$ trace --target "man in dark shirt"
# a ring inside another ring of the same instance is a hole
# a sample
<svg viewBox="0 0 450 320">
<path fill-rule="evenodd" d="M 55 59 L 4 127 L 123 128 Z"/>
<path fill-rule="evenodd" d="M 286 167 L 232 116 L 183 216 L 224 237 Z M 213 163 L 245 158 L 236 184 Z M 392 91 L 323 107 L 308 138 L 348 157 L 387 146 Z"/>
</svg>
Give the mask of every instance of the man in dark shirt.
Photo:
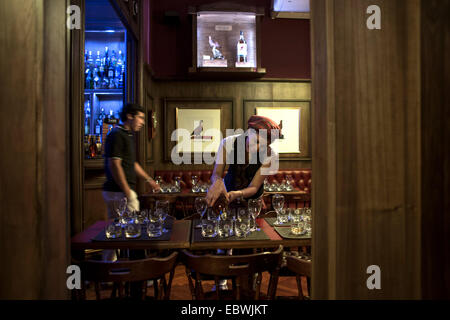
<svg viewBox="0 0 450 320">
<path fill-rule="evenodd" d="M 139 203 L 136 192 L 136 183 L 137 177 L 140 177 L 150 184 L 151 188 L 157 191 L 159 190 L 159 186 L 143 169 L 136 160 L 134 133 L 139 131 L 145 124 L 145 117 L 143 108 L 135 104 L 127 104 L 123 108 L 120 114 L 121 124 L 112 130 L 107 136 L 105 146 L 105 171 L 107 180 L 104 185 L 103 197 L 107 205 L 109 218 L 115 217 L 114 208 L 120 199 L 126 197 L 128 210 L 139 211 Z"/>
</svg>

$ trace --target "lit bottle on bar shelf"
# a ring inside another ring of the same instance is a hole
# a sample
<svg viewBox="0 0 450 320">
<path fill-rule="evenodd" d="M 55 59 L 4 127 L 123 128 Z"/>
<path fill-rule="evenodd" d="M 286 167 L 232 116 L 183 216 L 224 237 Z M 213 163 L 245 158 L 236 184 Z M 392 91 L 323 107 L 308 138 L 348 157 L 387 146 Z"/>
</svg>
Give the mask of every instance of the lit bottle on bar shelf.
<svg viewBox="0 0 450 320">
<path fill-rule="evenodd" d="M 104 108 L 101 108 L 101 111 L 97 119 L 96 127 L 96 131 L 95 134 L 101 136 L 102 134 L 103 120 L 104 122 L 105 116 Z M 98 130 L 97 128 L 98 125 Z"/>
<path fill-rule="evenodd" d="M 84 76 L 85 84 L 85 88 L 87 88 L 87 77 L 90 71 L 88 64 L 88 52 L 89 51 L 85 50 L 84 68 Z"/>
<path fill-rule="evenodd" d="M 88 67 L 91 69 L 93 69 L 94 65 L 94 61 L 92 55 L 92 51 L 89 51 L 87 62 Z"/>
<path fill-rule="evenodd" d="M 84 147 L 85 157 L 89 157 L 89 135 L 85 135 L 84 138 Z"/>
<path fill-rule="evenodd" d="M 103 59 L 101 59 L 100 64 L 100 66 L 98 68 L 98 75 L 100 79 L 100 87 L 103 88 L 103 81 L 105 73 L 105 71 Z"/>
<path fill-rule="evenodd" d="M 86 50 L 85 61 L 85 89 L 92 89 L 93 87 L 93 78 L 92 71 L 93 73 L 92 62 L 93 64 L 92 55 L 92 50 L 91 52 L 90 50 L 88 55 Z"/>
<path fill-rule="evenodd" d="M 123 89 L 124 85 L 125 68 L 125 65 L 122 65 L 122 69 L 118 83 L 118 87 L 119 89 Z"/>
<path fill-rule="evenodd" d="M 118 123 L 117 119 L 115 118 L 114 113 L 112 109 L 110 109 L 108 118 L 107 119 L 107 123 L 110 124 L 114 124 Z"/>
<path fill-rule="evenodd" d="M 90 122 L 91 114 L 90 105 L 90 101 L 88 100 L 86 104 L 85 113 L 85 135 L 88 135 L 90 132 Z"/>
<path fill-rule="evenodd" d="M 246 63 L 247 61 L 247 44 L 244 37 L 243 31 L 240 31 L 240 38 L 237 45 L 237 62 L 242 63 Z"/>
<path fill-rule="evenodd" d="M 102 137 L 98 136 L 100 135 L 96 136 L 96 142 L 97 152 L 97 156 L 100 156 L 102 152 L 102 143 L 100 138 Z"/>
<path fill-rule="evenodd" d="M 91 158 L 95 158 L 97 156 L 98 152 L 97 146 L 94 140 L 94 136 L 92 135 L 90 136 L 89 153 L 89 157 Z"/>
<path fill-rule="evenodd" d="M 120 76 L 122 72 L 122 67 L 124 64 L 122 51 L 119 51 L 118 59 L 117 60 L 115 70 L 115 78 L 120 78 Z"/>
<path fill-rule="evenodd" d="M 108 87 L 109 89 L 113 89 L 115 88 L 114 73 L 114 69 L 111 64 L 108 69 L 108 81 L 109 85 Z"/>
<path fill-rule="evenodd" d="M 105 47 L 105 53 L 103 59 L 103 60 L 105 67 L 109 67 L 110 61 L 109 52 L 109 48 L 107 47 Z"/>
<path fill-rule="evenodd" d="M 101 64 L 102 64 L 102 60 L 100 55 L 100 51 L 97 51 L 97 56 L 95 60 L 95 66 L 96 68 L 100 68 Z"/>
<path fill-rule="evenodd" d="M 104 72 L 103 72 L 101 88 L 104 89 L 108 89 L 109 87 L 109 81 L 107 73 L 107 68 L 105 68 Z"/>
<path fill-rule="evenodd" d="M 94 83 L 92 73 L 89 67 L 86 71 L 85 88 L 86 89 L 93 89 L 93 85 Z"/>
<path fill-rule="evenodd" d="M 93 76 L 94 78 L 93 77 L 94 86 L 93 84 L 94 89 L 100 89 L 101 87 L 101 79 L 98 74 L 98 68 L 94 68 Z"/>
<path fill-rule="evenodd" d="M 116 55 L 115 50 L 112 50 L 111 56 L 110 65 L 114 70 L 115 68 L 117 63 L 117 59 Z"/>
</svg>

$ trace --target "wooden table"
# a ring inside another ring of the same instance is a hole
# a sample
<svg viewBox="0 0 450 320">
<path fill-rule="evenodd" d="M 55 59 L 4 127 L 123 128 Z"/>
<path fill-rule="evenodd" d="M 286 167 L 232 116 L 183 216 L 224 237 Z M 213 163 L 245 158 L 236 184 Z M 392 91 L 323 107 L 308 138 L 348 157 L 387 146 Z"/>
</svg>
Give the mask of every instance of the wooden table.
<svg viewBox="0 0 450 320">
<path fill-rule="evenodd" d="M 171 239 L 167 241 L 159 241 L 155 240 L 149 241 L 142 240 L 142 241 L 137 240 L 127 241 L 93 241 L 91 240 L 102 231 L 109 222 L 110 221 L 99 221 L 82 232 L 74 236 L 71 241 L 72 251 L 76 250 L 95 249 L 151 249 L 155 250 L 176 249 L 188 249 L 190 246 L 191 221 L 187 220 L 175 220 L 172 229 Z"/>
<path fill-rule="evenodd" d="M 284 239 L 277 233 L 273 227 L 268 224 L 263 218 L 257 219 L 257 223 L 270 239 L 264 240 L 228 240 L 224 239 L 223 241 L 209 241 L 193 242 L 193 235 L 191 232 L 191 241 L 190 250 L 197 250 L 222 249 L 235 248 L 247 249 L 252 248 L 272 248 L 281 245 L 285 247 L 294 247 L 311 246 L 311 238 L 293 239 Z"/>
<path fill-rule="evenodd" d="M 74 236 L 71 241 L 72 251 L 83 251 L 86 249 L 151 249 L 155 250 L 178 249 L 204 250 L 215 249 L 238 248 L 272 248 L 281 245 L 285 247 L 294 247 L 311 246 L 311 238 L 293 239 L 284 239 L 262 218 L 256 221 L 263 232 L 270 238 L 265 240 L 235 240 L 211 241 L 193 242 L 191 238 L 192 221 L 188 220 L 175 220 L 172 229 L 171 239 L 168 241 L 159 241 L 155 240 L 149 241 L 144 240 L 120 241 L 93 241 L 92 239 L 104 230 L 105 226 L 110 222 L 107 221 L 99 221 L 82 232 Z"/>
</svg>

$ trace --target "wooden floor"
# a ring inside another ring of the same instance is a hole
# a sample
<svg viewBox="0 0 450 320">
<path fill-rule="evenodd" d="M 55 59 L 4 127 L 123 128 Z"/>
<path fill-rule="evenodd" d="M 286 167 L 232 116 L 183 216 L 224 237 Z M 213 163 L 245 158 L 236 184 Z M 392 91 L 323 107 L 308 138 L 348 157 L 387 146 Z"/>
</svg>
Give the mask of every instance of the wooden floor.
<svg viewBox="0 0 450 320">
<path fill-rule="evenodd" d="M 178 265 L 175 270 L 170 299 L 173 300 L 191 300 L 192 298 L 189 287 L 184 265 Z M 278 283 L 276 295 L 281 297 L 286 296 L 297 296 L 298 294 L 296 281 L 294 277 L 280 277 Z M 86 299 L 91 300 L 95 300 L 95 291 L 93 285 L 89 285 L 86 291 Z M 264 273 L 261 288 L 261 292 L 267 292 L 268 282 L 270 277 L 268 273 Z M 213 282 L 204 282 L 203 285 L 205 291 L 210 290 L 214 284 Z M 110 290 L 102 290 L 101 295 L 101 299 L 108 298 L 110 294 Z M 149 288 L 148 291 L 148 295 L 152 295 L 154 291 Z M 229 288 L 231 288 L 231 282 L 229 281 Z M 305 283 L 306 279 L 303 279 L 303 283 Z"/>
</svg>

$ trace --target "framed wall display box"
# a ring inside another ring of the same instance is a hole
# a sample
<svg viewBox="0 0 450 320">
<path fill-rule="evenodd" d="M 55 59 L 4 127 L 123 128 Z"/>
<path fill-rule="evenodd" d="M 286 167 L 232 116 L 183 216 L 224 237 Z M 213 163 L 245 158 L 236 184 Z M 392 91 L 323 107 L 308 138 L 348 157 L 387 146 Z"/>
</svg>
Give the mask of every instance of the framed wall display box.
<svg viewBox="0 0 450 320">
<path fill-rule="evenodd" d="M 164 98 L 165 135 L 164 142 L 165 155 L 164 160 L 172 162 L 176 164 L 181 161 L 185 164 L 212 164 L 222 138 L 226 136 L 226 129 L 233 129 L 233 99 L 204 99 Z"/>
<path fill-rule="evenodd" d="M 271 147 L 279 153 L 280 160 L 311 160 L 311 150 L 310 143 L 311 139 L 310 110 L 310 101 L 306 100 L 244 100 L 244 119 L 248 119 L 252 115 L 259 115 L 268 117 L 278 123 L 281 128 L 281 133 L 280 138 L 272 143 Z"/>
<path fill-rule="evenodd" d="M 193 43 L 192 66 L 189 70 L 191 74 L 207 74 L 212 75 L 229 74 L 227 75 L 237 74 L 241 77 L 246 75 L 250 77 L 257 77 L 265 74 L 265 69 L 261 68 L 260 59 L 260 29 L 261 9 L 234 4 L 224 5 L 224 3 L 212 4 L 189 8 L 193 19 Z"/>
</svg>

